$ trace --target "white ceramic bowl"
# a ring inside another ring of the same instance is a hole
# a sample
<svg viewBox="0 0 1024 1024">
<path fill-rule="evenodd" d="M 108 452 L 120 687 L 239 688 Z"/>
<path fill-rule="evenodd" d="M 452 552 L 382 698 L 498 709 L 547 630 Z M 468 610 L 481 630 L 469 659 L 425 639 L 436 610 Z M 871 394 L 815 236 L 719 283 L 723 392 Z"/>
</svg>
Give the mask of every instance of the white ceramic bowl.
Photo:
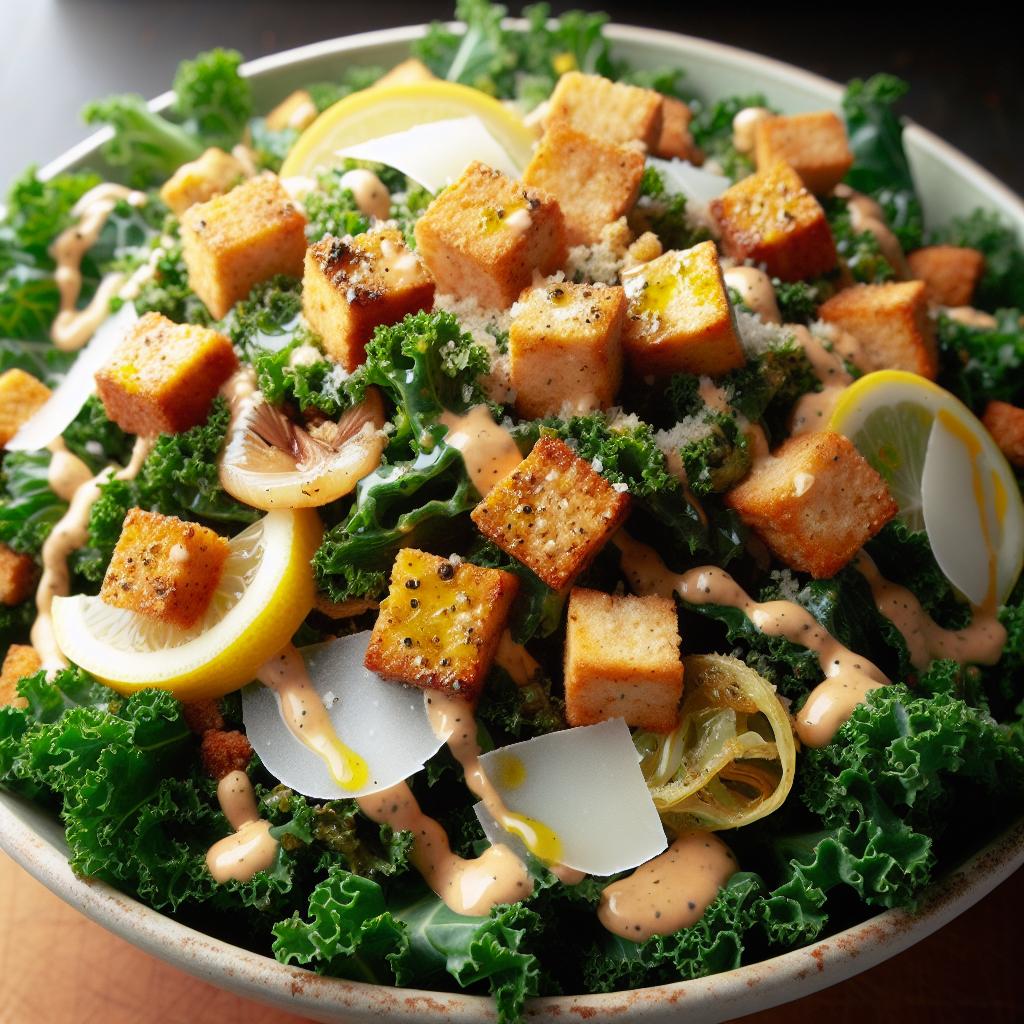
<svg viewBox="0 0 1024 1024">
<path fill-rule="evenodd" d="M 496 1018 L 487 998 L 374 986 L 321 977 L 252 953 L 183 926 L 102 883 L 79 879 L 70 871 L 60 825 L 38 808 L 0 791 L 0 846 L 48 888 L 103 926 L 145 950 L 209 982 L 321 1022 L 368 1022 L 372 1020 L 477 1022 Z M 1024 862 L 1023 821 L 930 889 L 916 914 L 892 910 L 806 948 L 709 978 L 621 993 L 533 1000 L 527 1012 L 533 1021 L 578 1016 L 655 1024 L 685 1015 L 689 1024 L 708 1024 L 802 997 L 873 966 L 929 935 L 983 897 Z M 608 32 L 617 52 L 637 65 L 676 64 L 686 69 L 688 84 L 708 97 L 759 90 L 787 113 L 839 106 L 841 87 L 820 77 L 750 53 L 694 38 L 641 28 L 610 26 Z M 980 205 L 999 211 L 1024 241 L 1024 203 L 979 166 L 925 130 L 911 124 L 903 136 L 928 220 L 935 224 Z M 423 33 L 423 27 L 405 27 L 323 42 L 250 62 L 243 69 L 253 82 L 257 109 L 266 109 L 304 82 L 327 79 L 350 63 L 391 65 L 406 57 L 409 41 Z M 46 176 L 86 162 L 102 165 L 95 152 L 106 136 L 100 131 L 43 169 Z M 170 93 L 154 100 L 156 109 L 168 104 Z"/>
</svg>

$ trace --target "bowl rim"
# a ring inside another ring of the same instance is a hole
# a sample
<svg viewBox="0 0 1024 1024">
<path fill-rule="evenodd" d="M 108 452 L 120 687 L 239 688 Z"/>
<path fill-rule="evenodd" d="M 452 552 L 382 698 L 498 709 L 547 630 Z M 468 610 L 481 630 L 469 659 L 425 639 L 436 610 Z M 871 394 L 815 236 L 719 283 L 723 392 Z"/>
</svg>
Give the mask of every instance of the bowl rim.
<svg viewBox="0 0 1024 1024">
<path fill-rule="evenodd" d="M 440 1018 L 461 1024 L 497 1018 L 490 997 L 399 988 L 324 977 L 227 943 L 181 923 L 102 882 L 76 877 L 56 837 L 48 839 L 14 811 L 14 807 L 38 808 L 0 788 L 0 847 L 42 884 L 97 923 L 139 947 L 211 983 L 245 987 L 250 997 L 326 1020 L 340 1012 L 358 1010 L 409 1022 Z M 584 994 L 533 999 L 526 1006 L 530 1019 L 556 1019 L 564 1013 L 608 1017 L 627 1013 L 635 1020 L 672 1006 L 685 1007 L 695 1024 L 765 1009 L 815 992 L 887 960 L 929 935 L 985 896 L 1024 862 L 1024 818 L 960 866 L 931 883 L 916 912 L 890 909 L 818 942 L 737 969 L 698 979 L 606 994 Z M 726 63 L 740 62 L 779 80 L 809 89 L 838 106 L 843 87 L 823 76 L 735 46 L 680 33 L 610 22 L 604 29 L 609 41 L 687 49 Z M 240 70 L 248 77 L 259 77 L 315 59 L 411 41 L 425 34 L 427 25 L 407 25 L 324 40 L 247 61 Z M 1024 226 L 1024 201 L 994 175 L 930 131 L 906 119 L 905 130 L 916 146 L 975 182 L 995 206 Z M 110 136 L 110 129 L 100 129 L 39 169 L 43 179 L 62 172 L 94 154 Z M 174 99 L 169 90 L 148 103 L 153 110 L 165 110 Z M 511 27 L 525 27 L 524 19 L 505 19 Z"/>
</svg>

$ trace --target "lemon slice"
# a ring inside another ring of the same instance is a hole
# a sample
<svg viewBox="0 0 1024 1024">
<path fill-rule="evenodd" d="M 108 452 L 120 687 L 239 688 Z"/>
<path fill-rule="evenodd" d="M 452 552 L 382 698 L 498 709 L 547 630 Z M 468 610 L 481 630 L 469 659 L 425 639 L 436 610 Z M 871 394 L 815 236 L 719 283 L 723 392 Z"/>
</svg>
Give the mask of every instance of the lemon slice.
<svg viewBox="0 0 1024 1024">
<path fill-rule="evenodd" d="M 935 559 L 949 580 L 977 606 L 990 606 L 1005 599 L 1018 578 L 1024 559 L 1024 505 L 1012 470 L 984 425 L 952 394 L 917 374 L 890 369 L 867 374 L 843 391 L 830 419 L 829 429 L 845 435 L 886 480 L 909 528 L 927 531 Z"/>
<path fill-rule="evenodd" d="M 428 123 L 476 116 L 519 166 L 524 167 L 530 160 L 535 137 L 517 116 L 498 101 L 471 87 L 444 81 L 434 81 L 369 89 L 354 93 L 328 108 L 304 131 L 290 151 L 281 169 L 281 177 L 307 176 L 340 163 L 337 150 Z"/>
<path fill-rule="evenodd" d="M 183 700 L 220 696 L 252 680 L 258 668 L 286 644 L 313 605 L 315 590 L 310 561 L 320 541 L 322 528 L 315 510 L 276 510 L 234 537 L 219 586 L 203 619 L 187 630 L 161 623 L 130 611 L 111 607 L 94 597 L 83 595 L 54 598 L 52 612 L 57 643 L 65 657 L 124 695 L 145 688 L 164 688 Z"/>
</svg>

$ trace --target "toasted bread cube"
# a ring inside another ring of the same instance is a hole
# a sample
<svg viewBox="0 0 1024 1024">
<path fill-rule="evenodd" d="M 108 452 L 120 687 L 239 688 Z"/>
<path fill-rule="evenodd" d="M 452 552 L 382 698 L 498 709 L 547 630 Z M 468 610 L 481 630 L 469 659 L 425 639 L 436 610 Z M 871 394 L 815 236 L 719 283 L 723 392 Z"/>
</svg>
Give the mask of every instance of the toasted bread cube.
<svg viewBox="0 0 1024 1024">
<path fill-rule="evenodd" d="M 717 376 L 743 365 L 746 360 L 728 296 L 714 241 L 705 241 L 685 251 L 672 250 L 622 275 L 628 306 L 623 338 L 627 358 L 636 374 L 664 376 L 679 372 L 701 375 Z"/>
<path fill-rule="evenodd" d="M 607 142 L 619 144 L 637 142 L 651 150 L 659 140 L 662 126 L 663 97 L 653 90 L 613 82 L 600 76 L 571 71 L 561 76 L 550 98 L 546 128 L 563 121 L 576 130 Z"/>
<path fill-rule="evenodd" d="M 0 604 L 13 606 L 21 603 L 31 595 L 36 577 L 36 564 L 29 555 L 16 552 L 7 545 L 0 542 Z"/>
<path fill-rule="evenodd" d="M 485 683 L 519 586 L 517 577 L 509 572 L 450 560 L 412 548 L 402 548 L 395 559 L 388 597 L 382 602 L 365 657 L 366 667 L 386 678 L 461 696 L 473 702 Z"/>
<path fill-rule="evenodd" d="M 542 191 L 524 186 L 479 162 L 472 163 L 459 180 L 438 195 L 415 225 L 416 246 L 441 292 L 461 298 L 476 298 L 481 307 L 508 308 L 531 282 L 535 271 L 547 276 L 563 264 L 567 254 L 564 219 L 555 198 Z"/>
<path fill-rule="evenodd" d="M 588 725 L 614 718 L 623 718 L 629 726 L 660 732 L 670 732 L 677 724 L 679 703 L 683 688 L 684 667 L 680 655 L 677 611 L 673 599 L 654 596 L 613 595 L 576 587 L 570 594 L 564 657 L 564 673 L 567 722 L 572 726 Z"/>
<path fill-rule="evenodd" d="M 266 115 L 265 122 L 268 129 L 275 132 L 290 129 L 301 132 L 315 120 L 318 114 L 317 107 L 310 93 L 305 89 L 298 89 L 289 94 Z"/>
<path fill-rule="evenodd" d="M 406 314 L 433 307 L 434 285 L 417 255 L 406 248 L 400 231 L 386 229 L 368 232 L 345 240 L 327 236 L 308 248 L 306 252 L 302 296 L 303 312 L 310 325 L 321 337 L 328 354 L 350 372 L 365 360 L 365 345 L 370 339 L 376 326 L 398 323 Z"/>
<path fill-rule="evenodd" d="M 703 163 L 703 155 L 693 138 L 690 128 L 693 113 L 689 106 L 681 100 L 665 96 L 663 100 L 662 111 L 662 124 L 658 139 L 653 148 L 654 156 L 665 159 L 678 158 L 696 164 Z"/>
<path fill-rule="evenodd" d="M 108 417 L 128 432 L 143 435 L 180 432 L 204 422 L 220 387 L 237 368 L 238 361 L 230 341 L 217 332 L 198 325 L 173 323 L 161 314 L 149 312 L 138 320 L 110 359 L 96 375 L 97 389 Z"/>
<path fill-rule="evenodd" d="M 555 197 L 564 216 L 567 242 L 570 246 L 596 243 L 600 238 L 602 229 L 629 211 L 636 202 L 644 169 L 644 156 L 637 148 L 604 141 L 577 131 L 564 122 L 557 122 L 548 128 L 523 176 L 524 183 L 544 190 Z"/>
<path fill-rule="evenodd" d="M 165 204 L 179 217 L 193 205 L 205 202 L 230 190 L 245 177 L 245 170 L 240 161 L 230 154 L 218 148 L 209 148 L 196 160 L 182 165 L 161 188 L 160 195 Z"/>
<path fill-rule="evenodd" d="M 832 110 L 810 113 L 768 117 L 758 121 L 754 127 L 755 158 L 759 170 L 766 170 L 779 161 L 787 163 L 799 176 L 806 188 L 818 195 L 828 193 L 840 182 L 852 165 L 853 155 L 849 147 L 843 121 Z"/>
<path fill-rule="evenodd" d="M 732 186 L 710 204 L 711 212 L 718 224 L 724 251 L 739 262 L 750 260 L 756 264 L 764 264 L 768 273 L 787 282 L 826 274 L 836 266 L 836 248 L 823 209 L 792 168 L 783 162 L 776 162 Z"/>
<path fill-rule="evenodd" d="M 928 315 L 925 285 L 919 281 L 860 285 L 843 289 L 820 306 L 818 312 L 821 319 L 838 327 L 856 342 L 848 350 L 841 340 L 836 343 L 839 352 L 864 372 L 890 368 L 911 371 L 934 381 L 938 370 L 937 347 L 931 322 Z"/>
<path fill-rule="evenodd" d="M 235 730 L 228 731 L 219 728 L 207 730 L 203 733 L 200 745 L 200 757 L 205 771 L 210 777 L 219 781 L 234 771 L 245 771 L 252 757 L 253 748 L 245 735 Z"/>
<path fill-rule="evenodd" d="M 1024 468 L 1024 409 L 1002 401 L 994 400 L 988 402 L 982 418 L 983 423 L 1009 462 L 1019 468 Z"/>
<path fill-rule="evenodd" d="M 49 388 L 32 375 L 18 368 L 13 368 L 0 375 L 0 447 L 6 445 L 26 421 L 32 417 L 49 398 L 51 393 Z"/>
<path fill-rule="evenodd" d="M 207 527 L 133 507 L 127 515 L 99 594 L 101 600 L 111 606 L 126 609 L 165 623 L 185 628 L 192 626 L 205 614 L 222 575 L 223 568 L 230 551 L 229 542 Z"/>
<path fill-rule="evenodd" d="M 436 77 L 424 63 L 416 58 L 408 58 L 394 67 L 374 83 L 370 88 L 377 88 L 398 85 L 411 85 L 426 82 L 435 81 Z"/>
<path fill-rule="evenodd" d="M 921 248 L 908 254 L 907 261 L 912 277 L 925 283 L 927 301 L 932 304 L 950 307 L 967 306 L 971 304 L 975 288 L 984 270 L 984 255 L 977 249 L 947 245 L 938 245 Z"/>
<path fill-rule="evenodd" d="M 240 185 L 225 194 L 191 207 L 181 217 L 181 234 L 184 260 L 189 273 L 189 283 L 215 319 L 223 318 L 235 303 L 248 295 L 254 285 L 277 274 L 301 277 L 306 242 L 305 233 L 306 219 L 287 194 L 274 174 L 263 174 Z"/>
<path fill-rule="evenodd" d="M 770 458 L 758 459 L 748 477 L 725 495 L 725 500 L 787 566 L 820 578 L 832 577 L 899 511 L 885 482 L 848 439 L 832 432 L 824 431 L 788 438 Z"/>
<path fill-rule="evenodd" d="M 575 411 L 583 412 L 612 405 L 621 383 L 622 369 L 621 334 L 627 307 L 622 287 L 562 282 L 528 291 L 516 304 L 509 334 L 510 380 L 516 394 L 515 405 L 518 415 L 530 419 L 556 414 L 568 403 Z"/>
<path fill-rule="evenodd" d="M 23 679 L 36 674 L 42 667 L 41 659 L 33 646 L 12 644 L 7 651 L 0 669 L 0 707 L 7 706 L 22 708 L 27 707 L 27 700 L 17 695 L 17 684 Z"/>
<path fill-rule="evenodd" d="M 628 493 L 618 491 L 560 440 L 545 435 L 537 443 L 528 457 L 494 487 L 470 515 L 480 531 L 500 548 L 527 566 L 552 589 L 561 590 L 583 571 L 625 519 L 631 502 Z"/>
</svg>

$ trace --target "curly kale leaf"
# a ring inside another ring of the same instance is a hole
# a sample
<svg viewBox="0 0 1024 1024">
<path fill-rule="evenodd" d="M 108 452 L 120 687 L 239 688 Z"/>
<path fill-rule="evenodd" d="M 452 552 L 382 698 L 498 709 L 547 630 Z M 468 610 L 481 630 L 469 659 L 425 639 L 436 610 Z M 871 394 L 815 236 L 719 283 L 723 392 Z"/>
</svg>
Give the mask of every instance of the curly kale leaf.
<svg viewBox="0 0 1024 1024">
<path fill-rule="evenodd" d="M 112 462 L 126 465 L 130 459 L 134 438 L 123 431 L 107 417 L 102 401 L 96 395 L 90 395 L 80 412 L 64 431 L 63 438 L 67 448 L 86 463 L 94 473 Z"/>
<path fill-rule="evenodd" d="M 495 666 L 491 671 L 477 707 L 477 718 L 488 730 L 497 745 L 516 742 L 566 728 L 561 701 L 551 696 L 551 680 L 541 671 L 525 685 L 519 685 L 501 666 Z"/>
<path fill-rule="evenodd" d="M 820 282 L 807 281 L 785 282 L 773 277 L 772 283 L 781 315 L 784 323 L 809 323 L 817 318 L 817 308 L 824 300 L 826 296 L 822 294 L 822 287 Z"/>
<path fill-rule="evenodd" d="M 735 181 L 752 173 L 754 169 L 753 159 L 748 155 L 739 153 L 733 143 L 733 120 L 741 110 L 751 107 L 771 108 L 764 94 L 755 94 L 730 96 L 709 104 L 695 100 L 692 105 L 694 115 L 690 124 L 690 130 L 695 142 L 704 152 L 707 158 L 716 161 L 721 167 L 723 173 Z"/>
<path fill-rule="evenodd" d="M 174 79 L 174 111 L 185 129 L 207 146 L 228 150 L 240 140 L 252 111 L 251 84 L 238 73 L 243 58 L 237 51 L 215 48 L 180 63 Z"/>
<path fill-rule="evenodd" d="M 0 651 L 5 655 L 9 645 L 16 643 L 27 643 L 30 629 L 36 614 L 35 601 L 30 598 L 16 605 L 11 605 L 0 603 Z M 0 664 L 2 664 L 2 655 L 0 655 Z"/>
<path fill-rule="evenodd" d="M 735 416 L 722 413 L 713 413 L 708 418 L 707 423 L 710 431 L 705 437 L 681 446 L 680 455 L 689 486 L 696 495 L 703 496 L 713 492 L 718 493 L 727 490 L 741 479 L 750 467 L 751 459 L 747 437 L 740 428 Z"/>
<path fill-rule="evenodd" d="M 67 510 L 68 505 L 49 488 L 48 473 L 51 456 L 49 451 L 7 453 L 0 468 L 0 540 L 19 552 L 38 556 L 46 539 L 54 526 Z"/>
<path fill-rule="evenodd" d="M 339 364 L 321 355 L 317 358 L 294 361 L 295 351 L 304 345 L 312 347 L 310 338 L 304 341 L 300 338 L 286 347 L 274 352 L 263 352 L 256 357 L 255 366 L 260 389 L 267 401 L 278 405 L 287 402 L 294 403 L 304 413 L 314 409 L 333 420 L 350 404 L 347 388 L 348 375 Z"/>
<path fill-rule="evenodd" d="M 137 312 L 140 316 L 147 312 L 157 312 L 178 323 L 191 323 L 208 326 L 214 322 L 205 305 L 190 287 L 181 244 L 178 238 L 177 219 L 169 218 L 165 228 L 171 240 L 170 244 L 164 246 L 154 265 L 154 273 L 142 286 L 133 303 Z"/>
<path fill-rule="evenodd" d="M 349 168 L 347 165 L 318 175 L 318 188 L 313 190 L 306 196 L 304 203 L 308 221 L 306 232 L 309 242 L 315 242 L 328 235 L 339 238 L 349 235 L 357 235 L 369 230 L 370 219 L 360 211 L 351 189 L 341 186 L 341 178 Z"/>
<path fill-rule="evenodd" d="M 687 199 L 683 193 L 670 191 L 660 170 L 652 165 L 647 165 L 641 183 L 640 200 L 631 214 L 631 224 L 639 231 L 653 231 L 666 249 L 686 249 L 710 237 L 706 230 L 691 224 L 686 215 Z"/>
<path fill-rule="evenodd" d="M 882 253 L 878 240 L 871 231 L 855 231 L 846 200 L 832 197 L 824 200 L 823 205 L 837 251 L 855 280 L 862 283 L 880 283 L 892 280 L 895 276 L 895 270 Z"/>
<path fill-rule="evenodd" d="M 939 315 L 937 330 L 941 364 L 940 382 L 980 415 L 989 400 L 995 399 L 1017 404 L 1024 402 L 1024 333 L 1018 309 L 1001 310 L 996 314 L 997 324 L 995 328 L 978 328 L 963 324 L 945 315 Z"/>
<path fill-rule="evenodd" d="M 301 323 L 301 285 L 298 280 L 278 275 L 255 286 L 247 297 L 235 304 L 222 325 L 233 343 L 246 359 L 253 360 L 261 352 L 278 350 L 286 346 L 299 330 Z"/>
<path fill-rule="evenodd" d="M 31 251 L 36 256 L 44 255 L 56 236 L 70 223 L 72 208 L 83 195 L 103 180 L 93 171 L 64 173 L 44 181 L 38 177 L 36 168 L 30 167 L 13 183 L 6 197 L 6 209 L 0 237 L 9 238 L 18 248 Z"/>
</svg>

